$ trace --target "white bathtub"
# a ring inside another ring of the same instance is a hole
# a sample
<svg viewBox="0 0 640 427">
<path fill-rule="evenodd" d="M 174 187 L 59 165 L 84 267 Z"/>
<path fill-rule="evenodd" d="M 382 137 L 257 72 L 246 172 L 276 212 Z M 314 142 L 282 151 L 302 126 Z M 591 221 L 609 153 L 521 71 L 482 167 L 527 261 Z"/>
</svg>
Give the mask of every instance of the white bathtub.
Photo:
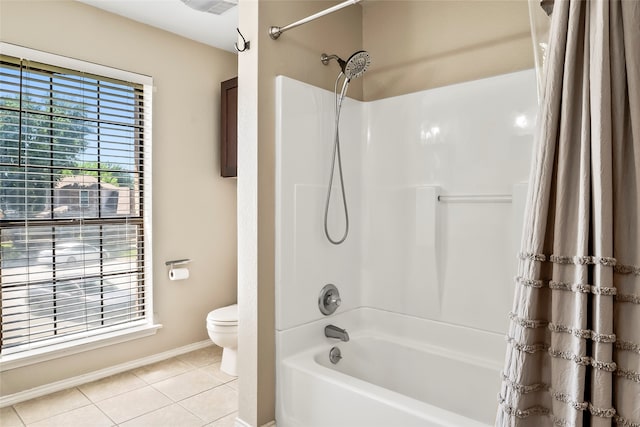
<svg viewBox="0 0 640 427">
<path fill-rule="evenodd" d="M 496 400 L 505 345 L 502 335 L 368 308 L 360 308 L 277 333 L 277 405 L 276 422 L 279 427 L 340 427 L 409 426 L 485 427 L 493 424 L 496 411 Z M 350 336 L 349 343 L 324 337 L 324 325 L 333 324 L 347 330 Z M 334 365 L 329 360 L 329 351 L 334 345 L 341 349 L 343 359 Z"/>
</svg>

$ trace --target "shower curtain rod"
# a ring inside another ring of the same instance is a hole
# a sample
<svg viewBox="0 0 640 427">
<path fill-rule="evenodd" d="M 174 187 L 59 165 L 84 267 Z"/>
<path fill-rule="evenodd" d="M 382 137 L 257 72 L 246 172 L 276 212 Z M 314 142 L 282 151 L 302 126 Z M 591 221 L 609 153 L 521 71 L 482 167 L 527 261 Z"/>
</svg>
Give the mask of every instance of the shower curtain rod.
<svg viewBox="0 0 640 427">
<path fill-rule="evenodd" d="M 339 10 L 345 7 L 357 4 L 363 0 L 348 0 L 341 3 L 312 15 L 290 24 L 283 27 L 273 26 L 269 27 L 269 35 L 273 40 L 277 40 L 281 34 L 289 30 L 312 21 L 321 17 Z"/>
</svg>

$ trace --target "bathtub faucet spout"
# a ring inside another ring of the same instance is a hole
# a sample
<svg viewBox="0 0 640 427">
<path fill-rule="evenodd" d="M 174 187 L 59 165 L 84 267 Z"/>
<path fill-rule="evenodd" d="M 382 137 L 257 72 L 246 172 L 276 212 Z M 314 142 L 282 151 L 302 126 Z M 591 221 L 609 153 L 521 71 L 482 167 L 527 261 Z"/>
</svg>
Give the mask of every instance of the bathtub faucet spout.
<svg viewBox="0 0 640 427">
<path fill-rule="evenodd" d="M 325 328 L 325 336 L 329 338 L 335 338 L 345 342 L 349 341 L 349 336 L 346 330 L 333 325 L 327 325 Z"/>
</svg>

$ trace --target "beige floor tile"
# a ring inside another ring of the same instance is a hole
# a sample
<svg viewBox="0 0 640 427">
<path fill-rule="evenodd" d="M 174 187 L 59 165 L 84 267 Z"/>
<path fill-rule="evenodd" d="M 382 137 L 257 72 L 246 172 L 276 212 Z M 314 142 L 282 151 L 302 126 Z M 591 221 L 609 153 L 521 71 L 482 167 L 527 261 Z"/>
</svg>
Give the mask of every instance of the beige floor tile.
<svg viewBox="0 0 640 427">
<path fill-rule="evenodd" d="M 237 412 L 235 412 L 231 414 L 217 420 L 212 423 L 207 425 L 207 427 L 235 427 L 235 421 L 237 416 Z"/>
<path fill-rule="evenodd" d="M 205 371 L 210 373 L 225 383 L 236 379 L 238 378 L 225 373 L 220 370 L 220 361 L 215 363 L 207 366 L 203 368 Z"/>
<path fill-rule="evenodd" d="M 27 425 L 30 427 L 85 427 L 89 426 L 94 427 L 107 427 L 114 426 L 114 423 L 99 409 L 95 405 L 91 404 L 81 408 L 75 409 L 35 423 Z"/>
<path fill-rule="evenodd" d="M 203 421 L 199 418 L 177 404 L 174 404 L 135 418 L 120 425 L 120 427 L 198 427 L 203 425 Z"/>
<path fill-rule="evenodd" d="M 78 387 L 80 391 L 86 395 L 91 401 L 96 402 L 119 395 L 123 393 L 147 386 L 148 384 L 140 378 L 129 372 L 123 372 L 125 373 L 118 374 L 104 378 L 100 380 L 85 384 Z"/>
<path fill-rule="evenodd" d="M 237 392 L 233 389 L 224 385 L 222 385 L 213 389 L 184 400 L 179 404 L 206 422 L 212 422 L 237 411 L 238 407 L 238 397 Z"/>
<path fill-rule="evenodd" d="M 16 411 L 22 419 L 24 423 L 29 424 L 52 417 L 59 414 L 91 404 L 88 398 L 81 393 L 77 388 L 68 389 L 14 405 Z"/>
<path fill-rule="evenodd" d="M 222 348 L 212 345 L 211 346 L 178 356 L 177 358 L 197 368 L 203 367 L 212 364 L 221 360 L 222 352 Z"/>
<path fill-rule="evenodd" d="M 24 426 L 18 415 L 11 405 L 7 407 L 0 408 L 0 426 L 5 427 L 20 427 Z"/>
<path fill-rule="evenodd" d="M 108 416 L 118 424 L 132 419 L 171 404 L 171 400 L 150 386 L 127 392 L 114 397 L 97 402 L 96 405 Z"/>
<path fill-rule="evenodd" d="M 145 366 L 129 371 L 150 384 L 178 375 L 193 369 L 193 367 L 183 362 L 176 358 L 173 358 Z"/>
<path fill-rule="evenodd" d="M 232 388 L 237 391 L 238 389 L 238 382 L 237 377 L 236 379 L 225 384 L 228 386 Z"/>
<path fill-rule="evenodd" d="M 176 402 L 211 389 L 224 383 L 212 374 L 202 369 L 196 369 L 167 379 L 153 384 L 153 387 L 161 392 Z"/>
</svg>

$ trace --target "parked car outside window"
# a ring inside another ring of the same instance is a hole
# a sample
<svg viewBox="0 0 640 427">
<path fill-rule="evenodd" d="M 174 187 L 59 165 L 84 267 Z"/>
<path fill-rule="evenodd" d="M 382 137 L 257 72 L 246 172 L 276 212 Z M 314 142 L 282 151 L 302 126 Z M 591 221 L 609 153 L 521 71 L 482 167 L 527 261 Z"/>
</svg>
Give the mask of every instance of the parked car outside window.
<svg viewBox="0 0 640 427">
<path fill-rule="evenodd" d="M 58 263 L 67 263 L 71 264 L 80 263 L 95 263 L 100 261 L 100 250 L 94 246 L 81 242 L 63 242 L 55 245 L 55 260 L 53 249 L 45 249 L 39 252 L 38 257 L 38 262 L 47 264 Z"/>
<path fill-rule="evenodd" d="M 135 308 L 136 290 L 125 285 L 112 283 L 106 280 L 100 281 L 71 280 L 54 283 L 50 282 L 31 286 L 28 298 L 31 314 L 38 317 L 50 317 L 55 315 L 57 319 L 81 323 L 106 320 L 110 323 L 122 321 L 122 317 L 128 317 Z"/>
</svg>

